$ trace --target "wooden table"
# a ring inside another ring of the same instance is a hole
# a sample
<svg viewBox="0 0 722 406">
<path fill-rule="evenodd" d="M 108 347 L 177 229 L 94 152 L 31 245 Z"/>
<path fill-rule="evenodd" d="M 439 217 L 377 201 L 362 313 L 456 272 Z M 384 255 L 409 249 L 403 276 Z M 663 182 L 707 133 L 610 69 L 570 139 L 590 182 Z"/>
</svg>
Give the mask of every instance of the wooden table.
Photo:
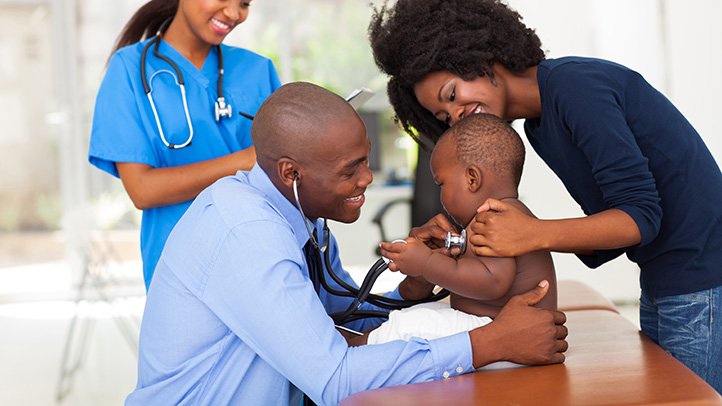
<svg viewBox="0 0 722 406">
<path fill-rule="evenodd" d="M 616 405 L 722 405 L 722 397 L 704 381 L 646 337 L 630 322 L 616 312 L 607 310 L 577 310 L 567 312 L 570 345 L 565 364 L 477 372 L 437 381 L 370 390 L 354 394 L 341 402 L 339 406 L 372 406 L 377 405 L 410 406 L 439 405 L 447 406 L 464 405 L 551 405 L 555 406 Z"/>
</svg>

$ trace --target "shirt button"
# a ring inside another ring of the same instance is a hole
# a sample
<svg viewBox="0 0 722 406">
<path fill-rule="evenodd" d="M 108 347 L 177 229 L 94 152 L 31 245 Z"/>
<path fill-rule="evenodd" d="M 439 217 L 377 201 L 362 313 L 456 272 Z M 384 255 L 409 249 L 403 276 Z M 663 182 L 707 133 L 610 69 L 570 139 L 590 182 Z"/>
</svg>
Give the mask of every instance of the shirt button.
<svg viewBox="0 0 722 406">
<path fill-rule="evenodd" d="M 448 371 L 445 371 L 443 374 L 443 378 L 449 378 L 450 374 Z"/>
<path fill-rule="evenodd" d="M 456 370 L 457 373 L 461 373 L 463 372 L 463 368 L 461 367 L 457 367 Z"/>
</svg>

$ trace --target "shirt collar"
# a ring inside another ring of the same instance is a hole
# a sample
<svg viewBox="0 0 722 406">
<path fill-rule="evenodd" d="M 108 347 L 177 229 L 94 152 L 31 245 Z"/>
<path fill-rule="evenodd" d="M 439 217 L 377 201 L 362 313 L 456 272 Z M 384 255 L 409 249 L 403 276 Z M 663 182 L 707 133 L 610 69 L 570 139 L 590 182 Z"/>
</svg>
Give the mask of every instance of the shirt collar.
<svg viewBox="0 0 722 406">
<path fill-rule="evenodd" d="M 264 193 L 273 207 L 275 207 L 290 225 L 293 230 L 300 248 L 304 246 L 309 239 L 309 234 L 300 211 L 294 202 L 290 202 L 276 187 L 262 168 L 256 163 L 251 170 L 247 173 L 249 184 L 255 187 Z M 309 221 L 311 232 L 318 228 L 322 227 L 323 220 L 318 218 L 315 223 Z M 322 234 L 318 231 L 317 234 Z"/>
</svg>

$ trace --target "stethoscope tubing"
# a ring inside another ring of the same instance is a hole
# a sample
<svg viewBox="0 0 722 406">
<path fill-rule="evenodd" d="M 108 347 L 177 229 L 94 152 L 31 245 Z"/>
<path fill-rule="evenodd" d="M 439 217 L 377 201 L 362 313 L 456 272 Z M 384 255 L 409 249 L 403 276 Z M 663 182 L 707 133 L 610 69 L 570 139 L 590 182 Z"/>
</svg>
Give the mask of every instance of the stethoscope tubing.
<svg viewBox="0 0 722 406">
<path fill-rule="evenodd" d="M 184 143 L 177 145 L 169 143 L 166 139 L 161 125 L 159 117 L 152 95 L 152 81 L 155 76 L 160 73 L 167 73 L 173 75 L 169 70 L 161 70 L 154 73 L 151 77 L 149 87 L 150 91 L 146 93 L 148 99 L 151 106 L 160 136 L 165 145 L 172 149 L 179 149 L 190 145 L 194 134 L 193 126 L 190 118 L 190 114 L 188 109 L 187 98 L 184 84 L 183 84 L 176 80 L 176 84 L 179 86 L 182 98 L 185 115 L 189 129 L 189 137 Z"/>
<path fill-rule="evenodd" d="M 178 66 L 169 58 L 158 51 L 159 46 L 163 32 L 168 25 L 172 21 L 172 17 L 162 23 L 155 35 L 144 47 L 141 53 L 140 70 L 143 87 L 151 106 L 153 113 L 162 142 L 170 149 L 178 149 L 183 148 L 191 144 L 194 132 L 193 126 L 188 106 L 186 92 L 182 73 Z M 167 73 L 174 77 L 176 83 L 180 88 L 183 104 L 184 111 L 189 129 L 189 135 L 186 141 L 181 144 L 173 144 L 167 141 L 164 134 L 157 109 L 152 96 L 152 80 L 159 73 Z M 215 107 L 215 118 L 217 122 L 223 117 L 231 117 L 232 110 L 230 105 L 226 104 L 222 85 L 224 72 L 222 51 L 220 45 L 216 45 L 218 57 L 219 72 L 218 79 L 218 97 Z M 169 70 L 161 70 L 156 72 L 148 79 L 146 71 L 146 61 L 148 50 L 153 45 L 153 54 L 170 65 L 177 75 L 173 75 Z"/>
<path fill-rule="evenodd" d="M 380 257 L 372 266 L 367 273 L 360 287 L 356 288 L 343 281 L 335 272 L 331 264 L 327 241 L 329 232 L 326 221 L 324 219 L 324 246 L 322 250 L 324 258 L 325 267 L 332 279 L 342 287 L 346 292 L 336 290 L 329 286 L 325 278 L 324 272 L 319 273 L 321 285 L 327 291 L 338 296 L 354 297 L 354 300 L 345 311 L 328 314 L 333 318 L 335 324 L 343 324 L 356 319 L 372 317 L 388 318 L 388 312 L 373 310 L 360 309 L 361 305 L 365 302 L 387 310 L 396 310 L 406 308 L 418 304 L 438 301 L 448 296 L 450 292 L 444 289 L 426 299 L 414 300 L 395 299 L 371 293 L 370 292 L 379 276 L 388 268 L 387 262 Z"/>
<path fill-rule="evenodd" d="M 401 300 L 370 293 L 376 280 L 388 267 L 388 263 L 383 258 L 379 258 L 368 271 L 360 287 L 356 288 L 343 280 L 334 272 L 330 259 L 330 252 L 328 248 L 330 231 L 324 218 L 323 232 L 324 236 L 322 247 L 314 237 L 308 220 L 304 213 L 299 200 L 297 181 L 297 174 L 293 182 L 293 191 L 297 206 L 302 217 L 314 249 L 318 269 L 322 270 L 319 274 L 320 284 L 327 292 L 336 296 L 355 298 L 345 311 L 334 312 L 329 314 L 335 324 L 339 325 L 360 319 L 373 317 L 388 318 L 388 312 L 373 310 L 360 309 L 361 305 L 366 302 L 387 310 L 393 310 L 405 308 L 418 304 L 441 300 L 451 294 L 445 288 L 428 298 L 417 300 Z M 325 277 L 324 267 L 332 279 L 345 291 L 333 288 L 329 285 Z"/>
</svg>

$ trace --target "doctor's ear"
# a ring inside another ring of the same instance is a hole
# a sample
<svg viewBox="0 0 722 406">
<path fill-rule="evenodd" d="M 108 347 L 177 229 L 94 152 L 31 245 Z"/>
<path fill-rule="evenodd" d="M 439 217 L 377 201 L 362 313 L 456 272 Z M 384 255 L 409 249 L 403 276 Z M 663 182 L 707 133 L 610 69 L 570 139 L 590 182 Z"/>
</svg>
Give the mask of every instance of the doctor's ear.
<svg viewBox="0 0 722 406">
<path fill-rule="evenodd" d="M 281 158 L 278 162 L 279 177 L 284 184 L 290 187 L 293 184 L 294 180 L 300 181 L 300 177 L 297 164 L 289 158 Z"/>
</svg>

